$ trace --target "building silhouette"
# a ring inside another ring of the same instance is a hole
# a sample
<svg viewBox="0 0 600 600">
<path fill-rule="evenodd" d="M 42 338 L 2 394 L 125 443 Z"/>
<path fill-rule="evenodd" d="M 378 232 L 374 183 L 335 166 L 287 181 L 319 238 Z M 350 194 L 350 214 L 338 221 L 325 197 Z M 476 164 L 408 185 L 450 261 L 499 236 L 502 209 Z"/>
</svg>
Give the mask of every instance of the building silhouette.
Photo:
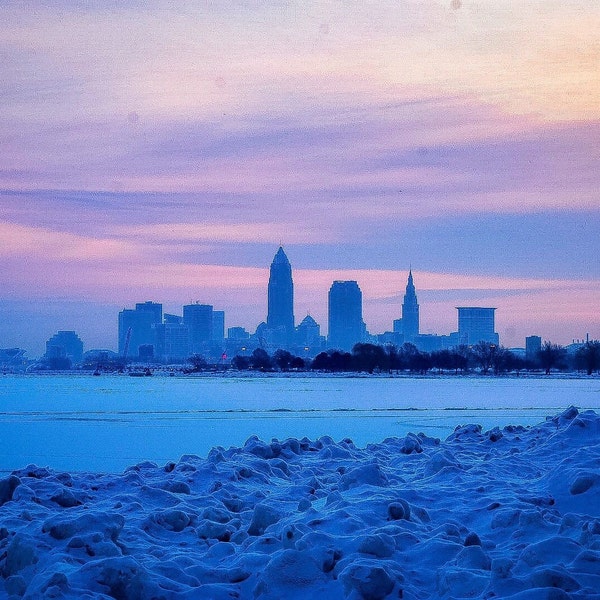
<svg viewBox="0 0 600 600">
<path fill-rule="evenodd" d="M 293 284 L 291 266 L 283 248 L 279 246 L 271 265 L 268 286 L 268 309 L 266 326 L 270 343 L 283 347 L 288 347 L 293 343 L 294 327 L 293 298 Z"/>
<path fill-rule="evenodd" d="M 329 291 L 328 302 L 328 347 L 348 351 L 357 343 L 362 341 L 365 335 L 365 328 L 362 316 L 362 293 L 356 281 L 334 281 Z"/>
<path fill-rule="evenodd" d="M 320 347 L 321 343 L 320 326 L 311 315 L 307 315 L 296 328 L 296 343 L 299 349 L 300 349 L 307 353 L 313 352 Z"/>
<path fill-rule="evenodd" d="M 250 339 L 250 334 L 244 327 L 238 326 L 228 328 L 227 333 L 227 338 L 230 340 L 242 340 L 242 341 Z"/>
<path fill-rule="evenodd" d="M 404 338 L 404 342 L 414 342 L 419 333 L 419 306 L 413 280 L 412 271 L 410 269 L 402 308 L 402 331 Z"/>
<path fill-rule="evenodd" d="M 83 358 L 83 343 L 75 331 L 59 331 L 46 342 L 46 358 L 68 358 L 73 364 L 80 363 Z"/>
<path fill-rule="evenodd" d="M 123 309 L 119 314 L 119 355 L 132 359 L 139 358 L 141 346 L 146 357 L 174 362 L 185 360 L 191 354 L 200 354 L 210 359 L 219 358 L 241 352 L 244 356 L 258 347 L 271 353 L 280 348 L 308 356 L 327 348 L 348 351 L 358 342 L 401 345 L 406 342 L 413 344 L 421 351 L 431 352 L 463 345 L 474 345 L 481 341 L 492 344 L 499 344 L 499 337 L 495 329 L 495 308 L 474 306 L 458 307 L 458 330 L 448 335 L 420 334 L 420 310 L 412 270 L 408 274 L 405 292 L 403 297 L 401 318 L 393 321 L 393 330 L 372 336 L 367 332 L 362 313 L 362 293 L 357 281 L 333 281 L 328 296 L 328 339 L 320 335 L 320 325 L 308 314 L 295 328 L 294 307 L 294 289 L 291 265 L 283 247 L 279 246 L 270 266 L 268 286 L 268 304 L 266 321 L 257 326 L 254 335 L 240 327 L 231 327 L 225 330 L 225 311 L 215 311 L 212 305 L 196 303 L 183 306 L 183 316 L 162 313 L 162 304 L 149 301 L 137 303 L 134 309 Z M 528 358 L 536 355 L 541 343 L 539 336 L 530 336 L 526 341 Z M 59 344 L 55 341 L 51 344 L 58 348 Z"/>
<path fill-rule="evenodd" d="M 225 334 L 225 312 L 221 310 L 213 310 L 213 324 L 212 341 L 216 344 L 220 344 L 221 346 L 224 344 Z"/>
<path fill-rule="evenodd" d="M 160 359 L 168 363 L 177 363 L 184 362 L 189 355 L 189 350 L 190 346 L 189 339 L 189 328 L 181 322 L 173 322 L 173 320 L 168 320 L 165 314 L 165 323 L 154 325 L 155 341 L 155 356 Z"/>
<path fill-rule="evenodd" d="M 179 315 L 169 314 L 171 313 L 165 313 L 163 317 L 163 322 L 166 324 L 183 324 L 183 317 Z"/>
<path fill-rule="evenodd" d="M 196 303 L 183 306 L 183 324 L 188 327 L 189 337 L 189 352 L 193 354 L 206 352 L 213 338 L 213 306 Z"/>
<path fill-rule="evenodd" d="M 538 359 L 538 354 L 541 350 L 542 346 L 542 338 L 539 336 L 533 335 L 525 338 L 525 344 L 526 360 L 533 362 L 536 362 Z"/>
<path fill-rule="evenodd" d="M 496 308 L 480 307 L 457 307 L 458 313 L 458 343 L 470 345 L 476 344 L 481 341 L 499 345 L 499 337 L 495 330 L 495 312 Z"/>
<path fill-rule="evenodd" d="M 163 317 L 163 309 L 162 304 L 148 301 L 141 303 L 136 303 L 135 310 L 139 312 L 144 311 L 149 312 L 153 314 L 153 323 L 162 323 Z"/>
<path fill-rule="evenodd" d="M 162 304 L 148 301 L 143 303 L 137 303 L 135 309 L 123 309 L 118 316 L 118 351 L 120 356 L 125 357 L 138 357 L 140 346 L 155 345 L 155 334 L 153 326 L 162 323 Z"/>
</svg>

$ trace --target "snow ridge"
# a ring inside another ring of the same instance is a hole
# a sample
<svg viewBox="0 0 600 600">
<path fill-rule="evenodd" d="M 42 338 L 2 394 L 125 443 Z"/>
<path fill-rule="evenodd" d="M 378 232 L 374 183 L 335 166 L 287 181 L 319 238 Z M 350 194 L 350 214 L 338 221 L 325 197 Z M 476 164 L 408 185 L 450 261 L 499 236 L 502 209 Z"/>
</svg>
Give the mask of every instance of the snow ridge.
<svg viewBox="0 0 600 600">
<path fill-rule="evenodd" d="M 534 427 L 510 426 L 485 432 L 477 425 L 459 426 L 445 442 L 420 434 L 386 440 L 360 449 L 347 439 L 336 443 L 330 437 L 264 442 L 252 436 L 242 448 L 214 448 L 205 459 L 188 455 L 163 467 L 148 462 L 135 465 L 120 475 L 93 473 L 69 474 L 31 465 L 0 480 L 0 597 L 32 599 L 42 598 L 161 599 L 352 599 L 500 598 L 527 599 L 600 598 L 600 417 L 593 411 L 580 412 L 572 407 Z"/>
</svg>

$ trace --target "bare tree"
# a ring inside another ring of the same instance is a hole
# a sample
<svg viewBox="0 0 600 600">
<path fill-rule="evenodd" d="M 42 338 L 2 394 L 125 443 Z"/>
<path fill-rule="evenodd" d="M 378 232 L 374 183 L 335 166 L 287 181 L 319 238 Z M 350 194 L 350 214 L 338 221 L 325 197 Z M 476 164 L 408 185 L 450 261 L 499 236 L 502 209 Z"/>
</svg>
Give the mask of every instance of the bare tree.
<svg viewBox="0 0 600 600">
<path fill-rule="evenodd" d="M 595 371 L 600 370 L 600 341 L 589 341 L 577 350 L 575 360 L 577 367 L 585 369 L 587 374 L 590 375 Z"/>
<path fill-rule="evenodd" d="M 494 363 L 494 359 L 497 349 L 497 345 L 484 341 L 480 341 L 472 347 L 472 352 L 476 363 L 480 368 L 482 373 L 487 373 L 492 367 Z"/>
<path fill-rule="evenodd" d="M 273 354 L 272 359 L 273 361 L 281 371 L 289 371 L 292 361 L 294 357 L 288 350 L 279 349 Z"/>
<path fill-rule="evenodd" d="M 252 353 L 250 360 L 251 365 L 253 369 L 264 371 L 268 371 L 272 369 L 273 364 L 271 358 L 265 350 L 261 348 L 256 348 Z"/>
<path fill-rule="evenodd" d="M 549 341 L 545 341 L 541 349 L 538 353 L 538 358 L 541 366 L 547 375 L 550 374 L 551 369 L 556 368 L 563 368 L 566 355 L 566 349 L 558 344 L 554 344 Z"/>
</svg>

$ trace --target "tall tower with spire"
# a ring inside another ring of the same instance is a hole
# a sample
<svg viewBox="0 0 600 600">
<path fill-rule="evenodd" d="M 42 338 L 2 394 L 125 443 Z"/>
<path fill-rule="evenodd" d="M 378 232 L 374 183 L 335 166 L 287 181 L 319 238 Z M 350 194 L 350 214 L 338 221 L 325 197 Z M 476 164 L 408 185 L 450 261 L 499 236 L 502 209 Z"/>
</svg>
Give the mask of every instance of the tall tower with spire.
<svg viewBox="0 0 600 600">
<path fill-rule="evenodd" d="M 408 280 L 402 306 L 402 325 L 405 342 L 413 342 L 415 338 L 419 335 L 419 308 L 411 269 L 409 272 Z"/>
<path fill-rule="evenodd" d="M 291 265 L 281 245 L 274 258 L 270 268 L 270 274 L 268 286 L 268 304 L 267 327 L 272 333 L 272 337 L 275 342 L 283 346 L 291 344 L 294 330 L 293 297 L 293 285 Z"/>
</svg>

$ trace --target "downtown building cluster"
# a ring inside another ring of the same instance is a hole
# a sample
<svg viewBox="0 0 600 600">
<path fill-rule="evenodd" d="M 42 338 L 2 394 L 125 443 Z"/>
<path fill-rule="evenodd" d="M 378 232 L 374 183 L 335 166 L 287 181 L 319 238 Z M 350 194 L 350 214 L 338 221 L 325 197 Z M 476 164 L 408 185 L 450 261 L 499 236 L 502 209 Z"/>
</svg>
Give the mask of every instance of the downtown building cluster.
<svg viewBox="0 0 600 600">
<path fill-rule="evenodd" d="M 136 303 L 135 308 L 122 310 L 118 317 L 118 354 L 122 357 L 141 361 L 182 362 L 192 355 L 200 355 L 212 362 L 225 361 L 236 355 L 246 355 L 259 347 L 270 353 L 280 349 L 287 350 L 299 356 L 312 357 L 326 349 L 350 351 L 355 344 L 363 342 L 400 345 L 408 342 L 414 344 L 419 350 L 430 351 L 483 341 L 498 345 L 499 341 L 495 328 L 495 308 L 483 307 L 458 307 L 458 331 L 446 336 L 420 334 L 419 307 L 412 271 L 409 271 L 402 307 L 402 317 L 393 321 L 392 330 L 376 335 L 369 334 L 363 319 L 362 292 L 357 281 L 333 281 L 328 294 L 328 337 L 321 335 L 320 326 L 311 315 L 306 315 L 297 326 L 294 314 L 294 286 L 291 265 L 282 247 L 277 250 L 271 265 L 267 294 L 267 317 L 252 334 L 242 327 L 230 327 L 225 331 L 225 313 L 208 304 L 194 303 L 183 306 L 181 315 L 163 314 L 162 304 L 154 302 Z"/>
</svg>

